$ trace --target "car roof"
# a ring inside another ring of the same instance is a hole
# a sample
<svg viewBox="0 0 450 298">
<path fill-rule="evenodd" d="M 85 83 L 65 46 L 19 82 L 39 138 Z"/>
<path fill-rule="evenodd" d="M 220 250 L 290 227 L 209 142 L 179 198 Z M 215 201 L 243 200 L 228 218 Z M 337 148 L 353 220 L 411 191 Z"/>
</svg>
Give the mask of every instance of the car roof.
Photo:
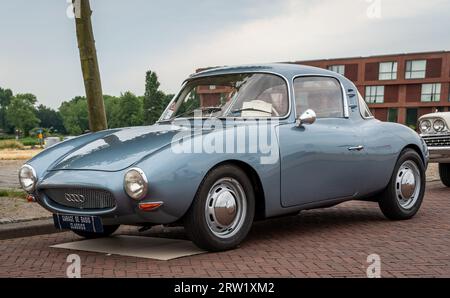
<svg viewBox="0 0 450 298">
<path fill-rule="evenodd" d="M 272 73 L 280 75 L 288 79 L 291 79 L 296 76 L 303 75 L 324 75 L 336 77 L 343 78 L 342 76 L 335 72 L 334 72 L 320 68 L 309 66 L 290 63 L 273 63 L 269 64 L 260 64 L 250 65 L 232 66 L 216 67 L 205 70 L 191 75 L 188 80 L 210 76 L 249 72 L 251 73 L 256 72 Z"/>
</svg>

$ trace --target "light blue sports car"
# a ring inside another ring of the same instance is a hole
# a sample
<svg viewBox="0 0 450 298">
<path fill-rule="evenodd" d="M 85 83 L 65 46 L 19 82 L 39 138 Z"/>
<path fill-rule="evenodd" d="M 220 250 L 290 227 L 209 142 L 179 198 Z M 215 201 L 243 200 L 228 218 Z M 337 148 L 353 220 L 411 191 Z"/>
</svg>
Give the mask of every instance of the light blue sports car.
<svg viewBox="0 0 450 298">
<path fill-rule="evenodd" d="M 289 64 L 269 64 L 263 65 L 215 68 L 194 74 L 185 81 L 180 92 L 173 99 L 163 113 L 158 123 L 152 126 L 114 129 L 89 134 L 65 141 L 47 149 L 28 162 L 19 172 L 21 186 L 40 204 L 54 214 L 55 225 L 61 229 L 70 229 L 84 237 L 108 237 L 122 224 L 150 227 L 157 224 L 183 225 L 188 236 L 200 247 L 214 251 L 234 248 L 244 240 L 254 220 L 295 213 L 305 209 L 328 207 L 350 200 L 367 200 L 377 202 L 385 215 L 391 219 L 408 219 L 415 215 L 422 203 L 425 187 L 425 172 L 429 157 L 426 145 L 416 132 L 403 125 L 380 122 L 373 117 L 354 84 L 339 74 L 318 68 Z"/>
</svg>

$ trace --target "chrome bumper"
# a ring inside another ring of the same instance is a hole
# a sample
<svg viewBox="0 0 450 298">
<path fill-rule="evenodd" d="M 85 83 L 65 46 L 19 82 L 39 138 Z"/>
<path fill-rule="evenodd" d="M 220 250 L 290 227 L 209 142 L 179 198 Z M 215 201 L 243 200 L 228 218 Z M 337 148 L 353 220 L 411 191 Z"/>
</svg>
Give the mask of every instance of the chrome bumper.
<svg viewBox="0 0 450 298">
<path fill-rule="evenodd" d="M 428 147 L 430 157 L 429 160 L 430 163 L 450 163 L 450 147 Z"/>
</svg>

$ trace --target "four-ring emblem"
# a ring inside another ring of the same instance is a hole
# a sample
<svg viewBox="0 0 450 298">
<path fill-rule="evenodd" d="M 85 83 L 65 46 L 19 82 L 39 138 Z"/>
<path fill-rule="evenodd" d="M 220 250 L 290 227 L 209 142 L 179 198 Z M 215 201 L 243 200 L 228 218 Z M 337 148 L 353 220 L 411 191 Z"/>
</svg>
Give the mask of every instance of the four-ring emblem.
<svg viewBox="0 0 450 298">
<path fill-rule="evenodd" d="M 65 195 L 64 196 L 66 201 L 74 203 L 84 203 L 85 201 L 85 197 L 83 195 L 77 194 L 73 194 L 65 193 Z"/>
</svg>

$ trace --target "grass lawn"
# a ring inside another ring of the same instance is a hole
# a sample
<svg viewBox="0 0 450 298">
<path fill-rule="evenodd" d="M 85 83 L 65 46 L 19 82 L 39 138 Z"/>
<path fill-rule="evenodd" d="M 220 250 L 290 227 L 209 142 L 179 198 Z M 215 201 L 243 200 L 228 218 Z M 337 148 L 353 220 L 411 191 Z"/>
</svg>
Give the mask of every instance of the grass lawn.
<svg viewBox="0 0 450 298">
<path fill-rule="evenodd" d="M 0 198 L 6 197 L 11 198 L 19 198 L 26 199 L 27 195 L 25 191 L 14 189 L 0 189 Z"/>
<path fill-rule="evenodd" d="M 43 150 L 44 149 L 4 149 L 0 150 L 0 160 L 29 160 Z"/>
</svg>

